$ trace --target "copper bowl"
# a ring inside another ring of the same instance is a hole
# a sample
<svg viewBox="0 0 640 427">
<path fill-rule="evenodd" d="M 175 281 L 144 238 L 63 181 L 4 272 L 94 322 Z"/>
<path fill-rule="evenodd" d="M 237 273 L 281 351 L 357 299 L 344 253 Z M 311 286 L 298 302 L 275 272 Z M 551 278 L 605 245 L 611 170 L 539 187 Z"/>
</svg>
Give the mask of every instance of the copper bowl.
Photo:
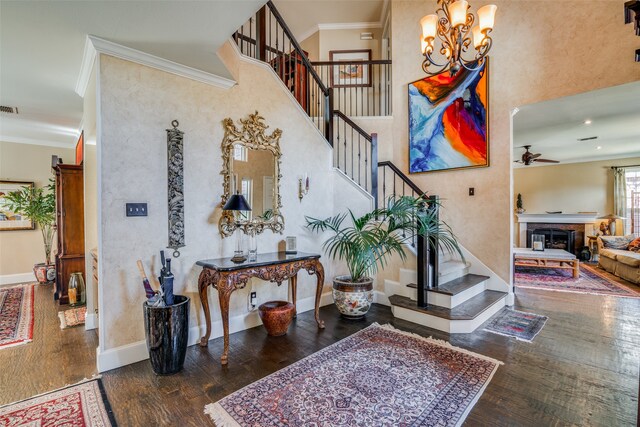
<svg viewBox="0 0 640 427">
<path fill-rule="evenodd" d="M 265 328 L 269 336 L 280 336 L 286 334 L 289 326 L 294 316 L 295 308 L 292 303 L 285 301 L 272 301 L 259 305 L 259 314 Z"/>
</svg>

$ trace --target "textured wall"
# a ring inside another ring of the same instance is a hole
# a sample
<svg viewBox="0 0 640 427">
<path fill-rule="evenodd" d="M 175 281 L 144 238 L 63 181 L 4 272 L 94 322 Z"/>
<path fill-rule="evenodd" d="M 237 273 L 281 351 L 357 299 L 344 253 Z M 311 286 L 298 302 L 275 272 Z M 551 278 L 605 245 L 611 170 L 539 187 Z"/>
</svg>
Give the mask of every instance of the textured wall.
<svg viewBox="0 0 640 427">
<path fill-rule="evenodd" d="M 498 7 L 490 67 L 490 168 L 418 174 L 410 176 L 420 187 L 440 195 L 444 200 L 443 218 L 449 222 L 465 247 L 505 280 L 509 280 L 509 231 L 512 214 L 510 183 L 511 160 L 510 111 L 518 106 L 639 80 L 640 68 L 631 57 L 638 44 L 631 27 L 623 25 L 623 3 L 612 1 L 517 1 L 495 0 Z M 391 5 L 392 10 L 394 131 L 393 136 L 393 161 L 406 172 L 408 161 L 407 106 L 407 84 L 423 77 L 419 40 L 420 28 L 418 22 L 422 15 L 435 12 L 435 2 L 394 0 Z M 467 195 L 468 187 L 475 187 L 476 195 L 472 198 Z M 484 3 L 472 2 L 474 11 Z"/>
<path fill-rule="evenodd" d="M 51 170 L 51 155 L 57 155 L 63 158 L 66 163 L 75 163 L 75 151 L 71 149 L 16 143 L 0 142 L 0 179 L 19 181 L 34 181 L 37 188 L 49 185 L 49 179 L 54 177 Z M 0 276 L 27 273 L 31 272 L 34 264 L 46 261 L 41 231 L 37 228 L 33 230 L 0 231 Z M 55 249 L 55 239 L 52 254 L 52 262 Z"/>
<path fill-rule="evenodd" d="M 287 235 L 298 235 L 298 250 L 319 253 L 322 237 L 311 234 L 304 228 L 304 215 L 326 217 L 333 213 L 335 196 L 357 211 L 367 208 L 367 198 L 354 192 L 332 169 L 330 148 L 270 70 L 251 62 L 237 61 L 231 65 L 239 84 L 227 91 L 104 55 L 101 59 L 101 101 L 102 117 L 101 164 L 102 264 L 103 310 L 100 315 L 106 331 L 101 331 L 101 347 L 109 349 L 144 339 L 142 311 L 144 296 L 135 262 L 142 259 L 150 277 L 157 275 L 160 269 L 158 251 L 167 245 L 166 128 L 177 118 L 184 133 L 186 245 L 173 265 L 177 292 L 192 297 L 191 326 L 202 324 L 204 319 L 197 294 L 197 277 L 201 268 L 194 266 L 197 260 L 232 255 L 234 239 L 220 239 L 217 226 L 222 188 L 220 144 L 223 138 L 222 121 L 226 116 L 238 120 L 257 110 L 265 117 L 270 129 L 282 128 L 281 148 L 283 153 L 281 191 L 286 229 L 281 236 L 268 231 L 258 237 L 258 251 L 263 252 L 277 251 L 277 243 Z M 253 281 L 260 302 L 287 296 L 286 287 Z M 125 218 L 124 203 L 136 201 L 148 203 L 149 216 L 145 218 Z M 246 314 L 248 288 L 234 293 L 231 299 L 231 317 Z M 315 293 L 314 278 L 302 272 L 299 279 L 299 300 Z M 309 194 L 300 202 L 297 195 L 297 176 L 309 173 L 311 185 Z M 210 291 L 213 320 L 220 319 L 216 291 Z M 337 273 L 334 264 L 324 259 L 327 282 Z M 227 49 L 225 59 L 231 62 L 233 54 Z"/>
</svg>

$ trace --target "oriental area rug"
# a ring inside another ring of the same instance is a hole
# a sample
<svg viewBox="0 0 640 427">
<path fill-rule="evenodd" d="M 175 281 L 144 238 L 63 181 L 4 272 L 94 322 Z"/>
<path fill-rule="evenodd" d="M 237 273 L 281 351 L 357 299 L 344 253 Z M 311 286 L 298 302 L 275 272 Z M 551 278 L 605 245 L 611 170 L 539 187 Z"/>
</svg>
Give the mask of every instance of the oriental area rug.
<svg viewBox="0 0 640 427">
<path fill-rule="evenodd" d="M 548 318 L 546 316 L 509 309 L 505 308 L 492 317 L 486 324 L 483 330 L 493 333 L 506 336 L 513 337 L 519 340 L 527 342 L 532 342 L 535 337 L 542 329 Z"/>
<path fill-rule="evenodd" d="M 640 287 L 638 292 L 627 288 L 611 279 L 607 278 L 603 273 L 598 272 L 595 268 L 581 263 L 580 266 L 580 275 L 578 279 L 573 279 L 571 270 L 561 269 L 516 266 L 514 285 L 519 288 L 540 289 L 563 292 L 584 293 L 598 295 L 635 298 L 640 298 Z"/>
<path fill-rule="evenodd" d="M 215 403 L 206 406 L 205 411 L 218 427 L 229 426 L 400 426 L 460 426 L 487 386 L 501 362 L 452 346 L 446 342 L 423 337 L 397 330 L 388 325 L 373 324 L 365 329 L 237 391 Z"/>
<path fill-rule="evenodd" d="M 11 347 L 31 342 L 33 335 L 34 313 L 34 297 L 33 284 L 28 284 L 16 286 L 0 288 L 0 349 Z"/>
<path fill-rule="evenodd" d="M 86 306 L 75 308 L 63 312 L 59 312 L 58 315 L 60 319 L 60 325 L 61 329 L 65 329 L 85 324 L 86 314 Z"/>
<path fill-rule="evenodd" d="M 19 402 L 0 407 L 0 426 L 30 426 L 101 427 L 117 426 L 100 380 L 96 379 L 74 385 Z"/>
</svg>

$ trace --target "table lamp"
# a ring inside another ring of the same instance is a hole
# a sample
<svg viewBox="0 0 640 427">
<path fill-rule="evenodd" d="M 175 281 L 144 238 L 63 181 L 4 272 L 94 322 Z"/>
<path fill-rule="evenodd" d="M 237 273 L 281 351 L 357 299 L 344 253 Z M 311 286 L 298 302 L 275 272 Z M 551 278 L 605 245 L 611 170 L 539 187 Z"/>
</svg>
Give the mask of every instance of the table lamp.
<svg viewBox="0 0 640 427">
<path fill-rule="evenodd" d="M 624 219 L 623 217 L 613 214 L 610 214 L 596 218 L 599 219 L 604 219 L 608 220 L 607 228 L 608 226 L 610 233 L 610 235 L 614 236 L 616 232 L 616 220 L 620 219 Z"/>
<path fill-rule="evenodd" d="M 243 195 L 238 192 L 238 193 L 231 196 L 228 201 L 224 204 L 223 210 L 228 211 L 252 211 L 247 201 Z M 241 232 L 237 226 L 236 228 L 236 247 L 234 253 L 234 255 L 231 259 L 232 262 L 239 263 L 246 261 L 247 257 L 244 255 L 242 247 L 242 239 Z M 236 226 L 238 223 L 236 220 Z"/>
</svg>

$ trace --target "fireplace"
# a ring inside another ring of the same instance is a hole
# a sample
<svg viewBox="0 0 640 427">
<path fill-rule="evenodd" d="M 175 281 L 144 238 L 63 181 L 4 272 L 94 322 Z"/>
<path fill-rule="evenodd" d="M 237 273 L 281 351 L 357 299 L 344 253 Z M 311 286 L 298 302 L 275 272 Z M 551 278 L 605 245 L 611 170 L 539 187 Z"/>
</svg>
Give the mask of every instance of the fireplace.
<svg viewBox="0 0 640 427">
<path fill-rule="evenodd" d="M 575 252 L 576 234 L 575 230 L 560 229 L 552 228 L 535 228 L 537 229 L 527 230 L 527 247 L 532 248 L 532 234 L 544 235 L 545 241 L 544 247 L 548 249 L 562 249 L 574 254 Z"/>
</svg>

